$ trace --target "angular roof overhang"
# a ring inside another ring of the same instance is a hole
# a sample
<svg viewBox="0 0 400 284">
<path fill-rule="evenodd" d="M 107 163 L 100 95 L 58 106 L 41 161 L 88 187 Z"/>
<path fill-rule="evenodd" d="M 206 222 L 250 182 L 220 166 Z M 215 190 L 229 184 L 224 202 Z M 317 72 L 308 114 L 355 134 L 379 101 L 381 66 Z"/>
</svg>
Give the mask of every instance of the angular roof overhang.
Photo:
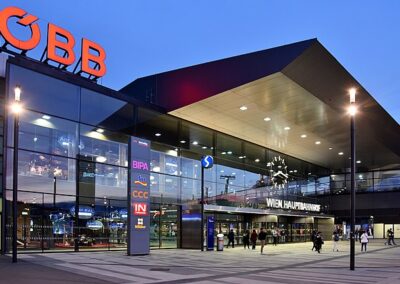
<svg viewBox="0 0 400 284">
<path fill-rule="evenodd" d="M 347 109 L 349 103 L 348 90 L 354 86 L 357 90 L 356 140 L 357 160 L 361 161 L 360 165 L 367 169 L 396 168 L 400 167 L 400 126 L 318 41 L 314 39 L 297 43 L 158 74 L 138 79 L 122 89 L 121 91 L 165 108 L 172 115 L 310 162 L 333 169 L 342 169 L 350 167 L 350 127 Z M 247 111 L 240 111 L 240 106 L 247 106 Z M 265 121 L 266 116 L 272 120 Z M 301 139 L 301 135 L 308 136 Z"/>
</svg>

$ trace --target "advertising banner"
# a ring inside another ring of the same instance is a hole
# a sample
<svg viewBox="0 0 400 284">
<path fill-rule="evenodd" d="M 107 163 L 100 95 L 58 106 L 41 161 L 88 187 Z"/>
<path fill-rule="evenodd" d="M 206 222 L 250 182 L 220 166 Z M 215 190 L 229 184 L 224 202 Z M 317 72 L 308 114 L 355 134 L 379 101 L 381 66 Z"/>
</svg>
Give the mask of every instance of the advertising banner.
<svg viewBox="0 0 400 284">
<path fill-rule="evenodd" d="M 214 238 L 215 224 L 214 217 L 212 216 L 208 216 L 207 221 L 207 250 L 214 250 Z"/>
<path fill-rule="evenodd" d="M 130 157 L 129 162 L 130 172 L 130 176 L 128 188 L 129 216 L 129 225 L 128 229 L 129 233 L 128 248 L 128 255 L 144 255 L 149 254 L 150 240 L 150 141 L 133 137 L 130 138 Z"/>
</svg>

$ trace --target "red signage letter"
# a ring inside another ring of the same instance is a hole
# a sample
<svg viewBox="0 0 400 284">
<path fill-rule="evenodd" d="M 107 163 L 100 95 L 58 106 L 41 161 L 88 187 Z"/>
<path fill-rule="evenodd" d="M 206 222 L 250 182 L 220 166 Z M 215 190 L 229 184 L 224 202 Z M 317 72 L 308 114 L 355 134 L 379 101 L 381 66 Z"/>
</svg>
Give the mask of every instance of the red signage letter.
<svg viewBox="0 0 400 284">
<path fill-rule="evenodd" d="M 106 71 L 106 67 L 105 62 L 106 54 L 103 48 L 99 45 L 93 42 L 83 38 L 82 41 L 82 48 L 81 57 L 82 61 L 81 66 L 81 71 L 96 77 L 101 77 L 105 75 Z M 89 65 L 91 61 L 95 65 L 93 68 Z M 93 55 L 90 51 L 99 53 L 97 55 Z"/>
<path fill-rule="evenodd" d="M 75 60 L 75 55 L 73 49 L 75 44 L 75 40 L 72 34 L 68 31 L 53 24 L 49 23 L 48 26 L 48 32 L 47 55 L 48 59 L 67 66 L 71 65 Z M 63 50 L 65 54 L 62 56 L 56 54 L 57 49 Z M 57 36 L 64 38 L 67 42 L 62 42 L 57 39 Z"/>
<path fill-rule="evenodd" d="M 26 15 L 27 13 L 22 9 L 15 7 L 7 7 L 0 12 L 0 32 L 4 38 L 6 42 L 14 47 L 24 51 L 30 50 L 34 48 L 39 44 L 40 38 L 40 31 L 38 23 L 34 23 L 38 18 L 32 15 Z M 18 23 L 23 26 L 30 26 L 31 34 L 31 38 L 25 41 L 20 40 L 13 36 L 9 29 L 7 24 L 8 20 L 12 17 L 16 17 L 20 19 Z"/>
</svg>

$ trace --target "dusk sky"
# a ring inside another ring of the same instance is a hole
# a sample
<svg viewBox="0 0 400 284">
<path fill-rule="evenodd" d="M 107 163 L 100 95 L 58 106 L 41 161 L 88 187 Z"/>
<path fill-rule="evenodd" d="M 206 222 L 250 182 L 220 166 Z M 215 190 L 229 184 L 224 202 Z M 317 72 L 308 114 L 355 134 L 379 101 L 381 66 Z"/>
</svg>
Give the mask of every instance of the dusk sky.
<svg viewBox="0 0 400 284">
<path fill-rule="evenodd" d="M 273 47 L 316 37 L 333 55 L 399 123 L 400 119 L 400 70 L 399 66 L 400 60 L 400 1 L 309 1 L 219 1 L 215 0 L 209 1 L 127 1 L 94 0 L 78 1 L 37 1 L 1 0 L 0 9 L 13 5 L 24 9 L 28 12 L 39 17 L 43 35 L 48 21 L 71 31 L 79 43 L 81 36 L 101 44 L 107 52 L 107 74 L 99 83 L 114 89 L 119 89 L 139 77 L 223 58 Z M 28 56 L 39 59 L 44 48 L 44 40 L 42 46 L 28 53 Z"/>
</svg>

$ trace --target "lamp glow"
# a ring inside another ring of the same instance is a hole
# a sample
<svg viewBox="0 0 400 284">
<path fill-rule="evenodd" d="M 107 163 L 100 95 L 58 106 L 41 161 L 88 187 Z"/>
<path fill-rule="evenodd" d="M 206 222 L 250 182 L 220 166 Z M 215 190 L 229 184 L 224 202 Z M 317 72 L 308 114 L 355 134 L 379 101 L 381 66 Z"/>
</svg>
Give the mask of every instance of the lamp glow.
<svg viewBox="0 0 400 284">
<path fill-rule="evenodd" d="M 351 116 L 354 116 L 355 115 L 357 111 L 357 107 L 354 105 L 350 105 L 348 111 Z"/>
<path fill-rule="evenodd" d="M 15 102 L 11 105 L 11 111 L 16 114 L 18 114 L 22 112 L 22 105 L 17 101 Z"/>
</svg>

